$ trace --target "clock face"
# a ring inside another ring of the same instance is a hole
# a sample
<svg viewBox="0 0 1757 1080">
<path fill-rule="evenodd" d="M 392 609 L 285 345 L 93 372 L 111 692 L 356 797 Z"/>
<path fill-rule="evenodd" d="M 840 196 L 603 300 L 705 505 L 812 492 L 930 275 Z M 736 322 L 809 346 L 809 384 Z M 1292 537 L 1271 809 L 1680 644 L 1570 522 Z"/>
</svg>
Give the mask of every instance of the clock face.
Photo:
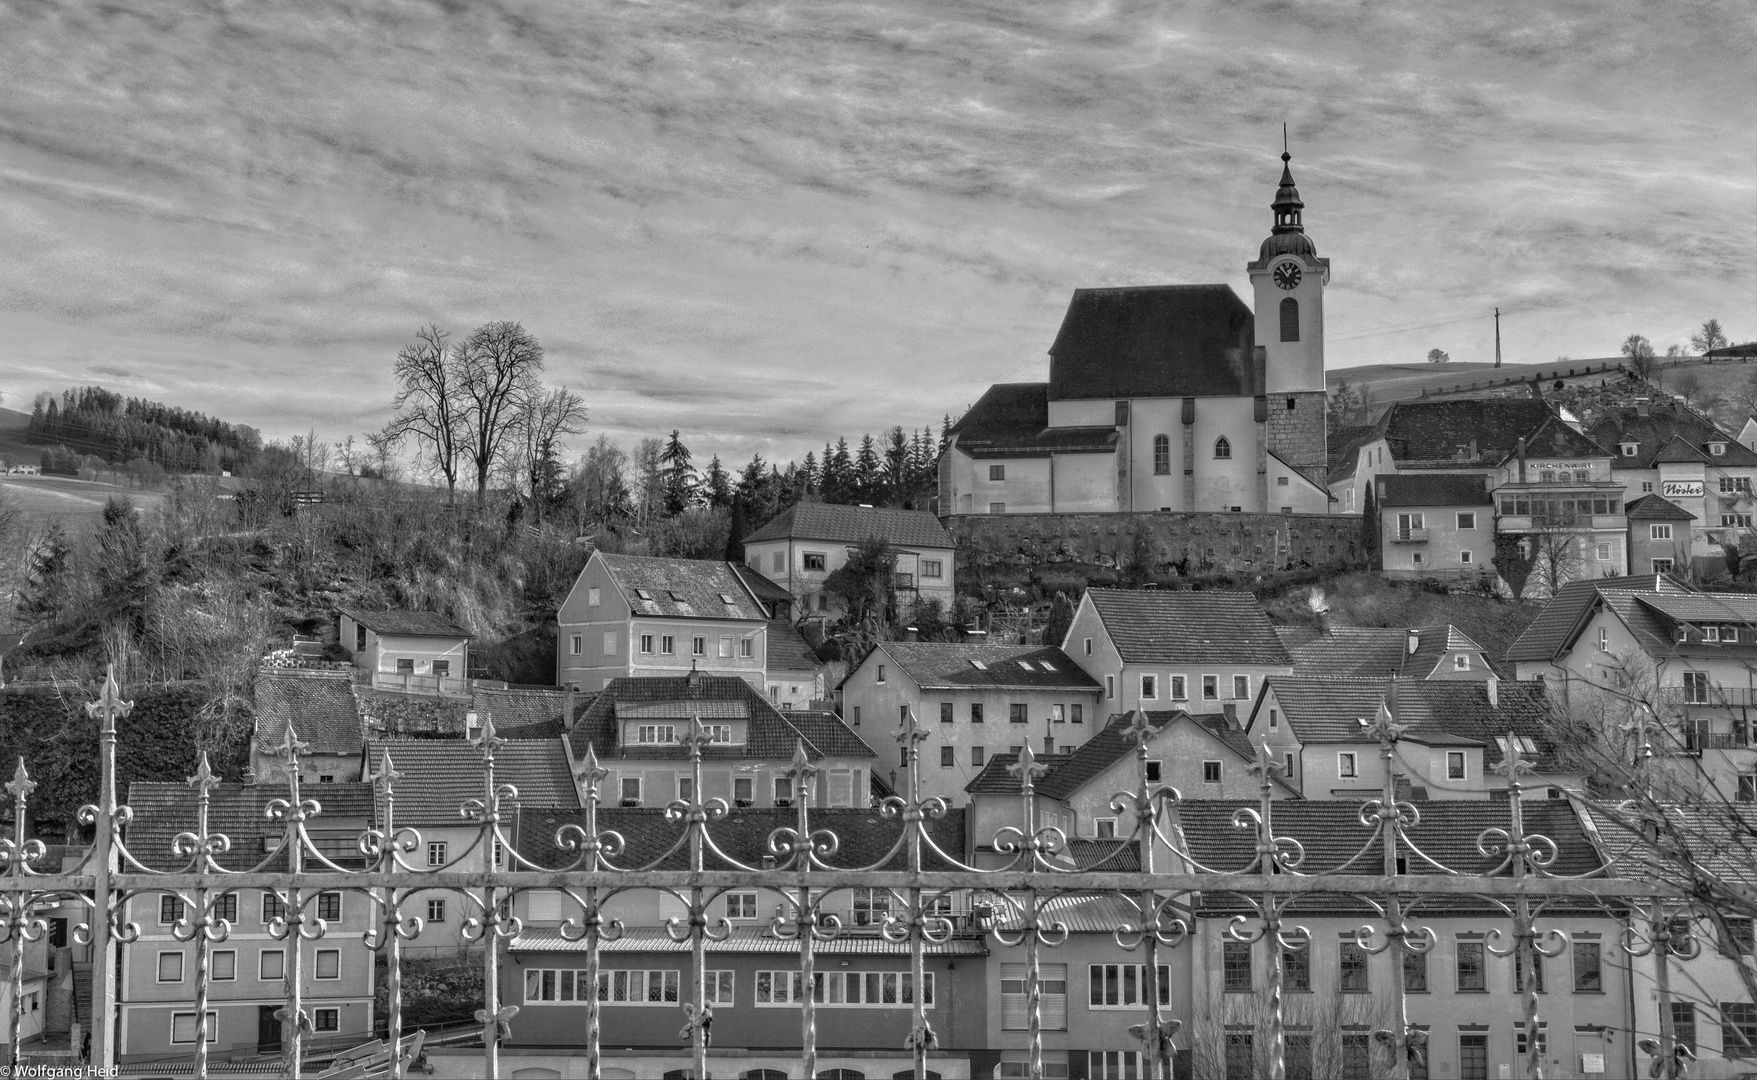
<svg viewBox="0 0 1757 1080">
<path fill-rule="evenodd" d="M 1291 290 L 1298 285 L 1302 277 L 1302 271 L 1297 263 L 1287 262 L 1275 267 L 1273 271 L 1273 279 L 1276 285 L 1284 290 Z"/>
</svg>

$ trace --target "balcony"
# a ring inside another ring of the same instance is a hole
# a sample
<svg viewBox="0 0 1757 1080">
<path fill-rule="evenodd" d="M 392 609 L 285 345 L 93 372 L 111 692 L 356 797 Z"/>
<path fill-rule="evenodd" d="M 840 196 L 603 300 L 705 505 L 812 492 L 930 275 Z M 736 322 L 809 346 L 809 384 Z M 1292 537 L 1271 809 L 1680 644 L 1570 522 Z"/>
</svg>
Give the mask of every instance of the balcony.
<svg viewBox="0 0 1757 1080">
<path fill-rule="evenodd" d="M 1426 543 L 1429 539 L 1429 530 L 1425 528 L 1394 528 L 1387 537 L 1391 543 Z"/>
<path fill-rule="evenodd" d="M 1496 531 L 1503 533 L 1527 533 L 1536 531 L 1559 530 L 1582 532 L 1594 531 L 1621 532 L 1627 530 L 1626 518 L 1620 514 L 1595 514 L 1501 514 L 1496 517 Z"/>
<path fill-rule="evenodd" d="M 1757 707 L 1757 688 L 1722 687 L 1712 686 L 1705 688 L 1671 687 L 1660 688 L 1659 701 L 1666 706 L 1692 708 L 1746 708 Z"/>
</svg>

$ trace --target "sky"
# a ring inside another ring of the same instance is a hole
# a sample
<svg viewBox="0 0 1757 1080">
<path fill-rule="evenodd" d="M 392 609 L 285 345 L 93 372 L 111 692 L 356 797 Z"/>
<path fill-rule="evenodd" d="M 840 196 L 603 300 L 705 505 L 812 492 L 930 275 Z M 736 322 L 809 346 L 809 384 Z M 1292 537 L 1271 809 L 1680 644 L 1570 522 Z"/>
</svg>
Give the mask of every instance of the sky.
<svg viewBox="0 0 1757 1080">
<path fill-rule="evenodd" d="M 678 427 L 699 460 L 796 459 L 830 439 L 954 418 L 993 382 L 1046 379 L 1048 348 L 1075 287 L 1223 282 L 1251 301 L 1245 266 L 1268 231 L 1285 122 L 1309 234 L 1333 268 L 1325 303 L 1328 366 L 1420 361 L 1435 347 L 1459 361 L 1492 361 L 1495 306 L 1509 363 L 1611 355 L 1635 331 L 1664 349 L 1716 316 L 1736 341 L 1757 338 L 1757 6 L 1746 0 L 1519 2 L 1414 0 L 1139 3 L 901 0 L 874 2 L 319 0 L 0 0 L 0 396 L 17 409 L 40 391 L 93 382 L 259 427 L 266 437 L 361 435 L 389 418 L 395 353 L 430 322 L 461 336 L 488 320 L 518 320 L 545 346 L 547 379 L 586 398 L 592 430 L 625 444 Z"/>
</svg>

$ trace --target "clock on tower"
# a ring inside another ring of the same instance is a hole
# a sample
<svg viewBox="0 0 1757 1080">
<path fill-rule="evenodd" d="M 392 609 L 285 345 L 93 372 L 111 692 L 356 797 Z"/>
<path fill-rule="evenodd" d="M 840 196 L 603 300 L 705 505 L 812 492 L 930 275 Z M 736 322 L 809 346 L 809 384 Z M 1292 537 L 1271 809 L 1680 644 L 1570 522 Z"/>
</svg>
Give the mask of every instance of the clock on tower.
<svg viewBox="0 0 1757 1080">
<path fill-rule="evenodd" d="M 1298 263 L 1290 261 L 1277 264 L 1273 271 L 1273 280 L 1278 287 L 1284 290 L 1291 290 L 1298 286 L 1303 276 L 1302 270 Z"/>
</svg>

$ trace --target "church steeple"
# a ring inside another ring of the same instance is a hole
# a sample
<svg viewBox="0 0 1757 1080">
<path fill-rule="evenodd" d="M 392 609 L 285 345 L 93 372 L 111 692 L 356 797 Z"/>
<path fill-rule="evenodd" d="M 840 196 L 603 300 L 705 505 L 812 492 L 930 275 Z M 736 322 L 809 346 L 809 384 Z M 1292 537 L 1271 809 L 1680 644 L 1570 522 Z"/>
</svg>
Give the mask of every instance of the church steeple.
<svg viewBox="0 0 1757 1080">
<path fill-rule="evenodd" d="M 1274 212 L 1273 234 L 1302 233 L 1301 212 L 1303 205 L 1290 170 L 1291 155 L 1285 148 L 1281 158 L 1284 164 L 1283 172 L 1272 208 Z"/>
</svg>

